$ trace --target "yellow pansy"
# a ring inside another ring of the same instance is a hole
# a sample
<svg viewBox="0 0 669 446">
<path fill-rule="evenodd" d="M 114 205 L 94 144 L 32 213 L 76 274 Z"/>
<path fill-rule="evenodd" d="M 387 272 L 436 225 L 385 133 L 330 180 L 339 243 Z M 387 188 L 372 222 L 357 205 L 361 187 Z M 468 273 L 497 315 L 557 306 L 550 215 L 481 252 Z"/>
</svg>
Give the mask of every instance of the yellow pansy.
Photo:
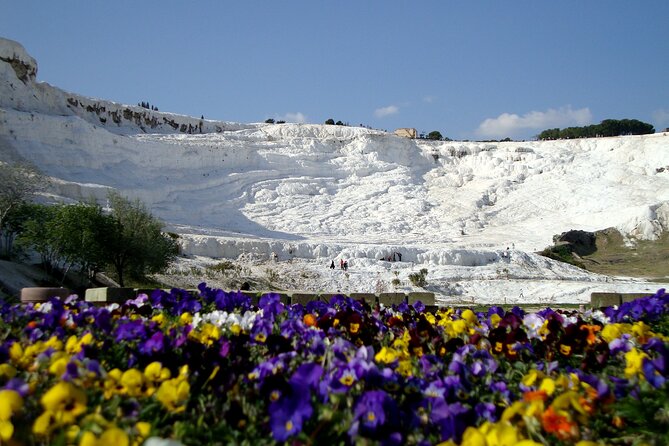
<svg viewBox="0 0 669 446">
<path fill-rule="evenodd" d="M 401 360 L 398 365 L 397 370 L 398 373 L 405 377 L 408 377 L 413 376 L 413 370 L 411 360 L 407 359 L 405 360 Z"/>
<path fill-rule="evenodd" d="M 581 396 L 577 392 L 573 391 L 568 391 L 556 397 L 551 405 L 555 409 L 562 410 L 566 410 L 572 408 L 582 415 L 588 415 L 588 413 L 585 409 L 581 404 Z"/>
<path fill-rule="evenodd" d="M 446 335 L 450 337 L 456 337 L 461 334 L 467 331 L 467 322 L 461 319 L 454 321 L 444 319 L 439 322 L 439 325 L 443 326 L 445 330 Z"/>
<path fill-rule="evenodd" d="M 73 424 L 79 416 L 86 412 L 87 397 L 84 391 L 67 382 L 59 382 L 47 391 L 41 398 L 41 403 L 45 411 L 35 421 L 33 425 L 33 433 L 40 435 L 47 435 L 55 427 L 66 425 Z"/>
<path fill-rule="evenodd" d="M 461 446 L 541 446 L 541 444 L 524 438 L 520 432 L 509 422 L 502 421 L 495 423 L 491 423 L 486 421 L 477 429 L 471 426 L 466 429 L 463 435 Z"/>
<path fill-rule="evenodd" d="M 442 319 L 450 319 L 451 315 L 454 314 L 455 309 L 451 308 L 447 308 L 443 309 L 439 309 L 436 314 L 438 316 Z"/>
<path fill-rule="evenodd" d="M 179 317 L 179 324 L 182 325 L 187 325 L 192 324 L 193 318 L 193 316 L 188 312 L 183 312 Z"/>
<path fill-rule="evenodd" d="M 151 318 L 151 321 L 156 322 L 161 328 L 165 326 L 167 320 L 164 313 L 159 313 L 157 314 Z"/>
<path fill-rule="evenodd" d="M 539 390 L 543 390 L 546 394 L 550 396 L 555 392 L 556 384 L 554 380 L 550 378 L 544 378 L 542 381 L 540 387 L 539 385 Z"/>
<path fill-rule="evenodd" d="M 176 413 L 182 412 L 185 410 L 187 401 L 189 396 L 190 388 L 188 381 L 180 378 L 175 378 L 162 382 L 154 396 L 160 401 L 167 410 Z"/>
<path fill-rule="evenodd" d="M 155 361 L 146 366 L 144 371 L 144 375 L 146 379 L 152 382 L 161 382 L 167 379 L 171 378 L 171 373 L 169 369 L 162 366 L 161 362 Z"/>
<path fill-rule="evenodd" d="M 540 379 L 544 377 L 544 373 L 536 369 L 531 369 L 529 372 L 524 375 L 521 381 L 523 385 L 528 386 L 534 386 L 536 382 Z"/>
<path fill-rule="evenodd" d="M 220 328 L 216 325 L 209 323 L 205 323 L 196 331 L 190 331 L 189 336 L 204 345 L 210 346 L 216 341 L 220 338 L 221 334 Z"/>
<path fill-rule="evenodd" d="M 69 337 L 65 345 L 65 351 L 71 354 L 75 354 L 79 353 L 84 345 L 92 344 L 93 340 L 93 337 L 91 333 L 86 333 L 79 339 L 73 335 Z"/>
<path fill-rule="evenodd" d="M 626 366 L 625 370 L 625 374 L 627 378 L 631 378 L 637 375 L 637 374 L 641 374 L 643 362 L 643 359 L 648 357 L 645 352 L 641 352 L 635 348 L 632 348 L 630 351 L 625 353 Z"/>
<path fill-rule="evenodd" d="M 606 342 L 610 342 L 621 337 L 623 333 L 623 331 L 620 324 L 609 324 L 604 326 L 601 332 L 601 336 Z"/>
<path fill-rule="evenodd" d="M 98 437 L 93 432 L 87 431 L 82 434 L 80 438 L 79 446 L 104 446 L 108 445 L 121 446 L 130 446 L 130 441 L 126 432 L 117 427 L 112 427 L 106 430 Z"/>
<path fill-rule="evenodd" d="M 24 350 L 19 342 L 14 342 L 11 346 L 9 350 L 9 356 L 13 363 L 20 365 L 24 365 Z"/>
<path fill-rule="evenodd" d="M 477 429 L 474 427 L 470 426 L 465 429 L 462 439 L 461 446 L 487 446 L 486 437 Z M 488 422 L 486 422 L 480 427 L 482 428 Z"/>
<path fill-rule="evenodd" d="M 384 346 L 375 356 L 375 361 L 387 364 L 395 362 L 399 357 L 400 355 L 398 351 L 392 348 L 386 347 Z"/>
<path fill-rule="evenodd" d="M 475 313 L 470 309 L 467 309 L 462 312 L 461 317 L 464 321 L 465 320 L 468 324 L 473 325 L 477 324 L 478 320 L 478 319 Z"/>
<path fill-rule="evenodd" d="M 138 446 L 142 445 L 147 438 L 148 438 L 151 433 L 151 424 L 147 422 L 140 421 L 135 424 L 135 437 L 132 442 L 133 446 Z"/>
<path fill-rule="evenodd" d="M 136 423 L 135 428 L 139 436 L 144 438 L 148 437 L 151 431 L 151 423 L 141 421 Z"/>
<path fill-rule="evenodd" d="M 17 370 L 12 365 L 5 363 L 1 364 L 0 365 L 0 378 L 5 378 L 10 379 L 15 377 L 17 373 Z"/>
<path fill-rule="evenodd" d="M 637 321 L 632 325 L 631 330 L 632 334 L 638 339 L 641 344 L 645 343 L 649 338 L 653 336 L 653 334 L 649 326 L 642 321 Z"/>
<path fill-rule="evenodd" d="M 67 365 L 70 360 L 70 356 L 63 352 L 58 352 L 51 356 L 51 364 L 48 369 L 51 374 L 55 376 L 61 376 L 65 373 Z"/>
<path fill-rule="evenodd" d="M 505 409 L 501 418 L 502 421 L 510 421 L 517 415 L 524 417 L 535 417 L 544 411 L 544 401 L 541 399 L 536 399 L 528 402 L 522 401 L 517 401 Z"/>
<path fill-rule="evenodd" d="M 134 368 L 124 371 L 121 377 L 120 382 L 123 387 L 124 393 L 130 396 L 135 397 L 141 396 L 143 394 L 144 376 L 140 371 Z"/>
<path fill-rule="evenodd" d="M 122 371 L 118 367 L 108 372 L 103 384 L 104 390 L 104 395 L 105 399 L 109 399 L 117 393 L 122 393 L 123 387 L 121 384 Z"/>
<path fill-rule="evenodd" d="M 64 346 L 62 340 L 55 336 L 53 336 L 49 339 L 45 343 L 46 348 L 50 348 L 57 351 L 62 351 Z"/>
<path fill-rule="evenodd" d="M 0 390 L 0 440 L 7 442 L 13 435 L 14 431 L 14 427 L 10 420 L 12 416 L 23 408 L 23 399 L 15 390 Z"/>
</svg>

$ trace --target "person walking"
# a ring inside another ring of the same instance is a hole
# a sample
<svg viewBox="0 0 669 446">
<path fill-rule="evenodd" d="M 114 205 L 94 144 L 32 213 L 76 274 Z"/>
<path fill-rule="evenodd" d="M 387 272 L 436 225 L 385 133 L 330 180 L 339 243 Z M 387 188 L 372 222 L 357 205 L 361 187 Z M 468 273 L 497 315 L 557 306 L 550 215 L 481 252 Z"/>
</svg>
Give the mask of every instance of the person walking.
<svg viewBox="0 0 669 446">
<path fill-rule="evenodd" d="M 335 264 L 333 259 L 330 266 L 330 269 L 335 269 Z"/>
</svg>

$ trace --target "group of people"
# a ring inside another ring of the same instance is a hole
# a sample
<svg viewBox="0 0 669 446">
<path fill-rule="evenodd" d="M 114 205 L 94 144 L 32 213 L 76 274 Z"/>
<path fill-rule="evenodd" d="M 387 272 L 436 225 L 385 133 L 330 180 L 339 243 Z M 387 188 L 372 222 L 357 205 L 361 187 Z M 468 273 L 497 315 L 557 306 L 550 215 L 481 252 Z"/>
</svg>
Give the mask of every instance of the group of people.
<svg viewBox="0 0 669 446">
<path fill-rule="evenodd" d="M 348 270 L 348 261 L 346 261 L 342 259 L 340 259 L 340 269 L 346 271 Z M 335 263 L 333 259 L 330 266 L 330 269 L 335 269 Z"/>
<path fill-rule="evenodd" d="M 402 254 L 398 252 L 394 252 L 390 255 L 384 256 L 379 259 L 379 260 L 383 261 L 394 262 L 398 261 L 401 262 L 402 260 Z"/>
<path fill-rule="evenodd" d="M 510 260 L 511 252 L 508 246 L 507 246 L 505 251 L 502 252 L 501 257 L 505 259 L 508 263 Z M 512 244 L 512 249 L 515 250 L 515 243 Z"/>
</svg>

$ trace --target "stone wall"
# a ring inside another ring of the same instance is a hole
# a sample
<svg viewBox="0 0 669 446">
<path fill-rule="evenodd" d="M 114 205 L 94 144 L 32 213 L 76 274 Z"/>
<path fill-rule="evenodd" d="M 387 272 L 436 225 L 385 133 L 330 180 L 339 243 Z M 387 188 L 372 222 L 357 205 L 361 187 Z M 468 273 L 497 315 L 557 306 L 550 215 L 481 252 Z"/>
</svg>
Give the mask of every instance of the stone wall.
<svg viewBox="0 0 669 446">
<path fill-rule="evenodd" d="M 351 293 L 350 297 L 357 300 L 362 300 L 371 305 L 379 303 L 385 306 L 397 305 L 403 303 L 413 304 L 420 301 L 427 307 L 436 307 L 434 292 L 417 292 L 405 293 L 397 292 L 395 293 Z M 153 290 L 143 289 L 105 287 L 106 288 L 91 288 L 86 290 L 85 300 L 96 304 L 121 303 L 134 298 L 141 293 L 149 294 Z M 255 305 L 263 294 L 274 293 L 279 294 L 283 303 L 288 304 L 298 303 L 305 305 L 311 301 L 329 301 L 331 297 L 342 293 L 329 292 L 325 293 L 291 292 L 259 291 L 242 291 L 251 298 Z"/>
</svg>

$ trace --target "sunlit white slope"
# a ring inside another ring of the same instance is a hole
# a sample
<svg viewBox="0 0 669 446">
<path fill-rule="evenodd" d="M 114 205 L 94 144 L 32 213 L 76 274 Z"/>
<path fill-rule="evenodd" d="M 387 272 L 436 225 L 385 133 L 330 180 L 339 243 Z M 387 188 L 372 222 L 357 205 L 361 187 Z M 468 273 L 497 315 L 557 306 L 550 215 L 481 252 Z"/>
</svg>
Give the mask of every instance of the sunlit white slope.
<svg viewBox="0 0 669 446">
<path fill-rule="evenodd" d="M 615 281 L 531 254 L 551 244 L 553 235 L 572 229 L 596 230 L 614 226 L 630 237 L 655 238 L 669 227 L 669 134 L 575 140 L 490 143 L 412 140 L 379 131 L 354 127 L 300 124 L 242 124 L 204 120 L 79 96 L 35 81 L 36 63 L 17 43 L 0 39 L 0 161 L 29 160 L 53 179 L 50 198 L 69 201 L 95 198 L 103 205 L 110 187 L 141 201 L 180 234 L 183 252 L 194 256 L 269 259 L 271 253 L 300 263 L 306 279 L 295 279 L 296 288 L 315 290 L 375 291 L 399 277 L 408 290 L 407 274 L 421 267 L 428 267 L 430 288 L 444 299 L 501 299 L 522 294 L 538 299 L 584 300 L 592 290 L 638 289 L 639 283 Z M 347 275 L 323 269 L 334 257 L 350 259 L 351 269 Z M 402 252 L 402 263 L 379 262 L 394 252 Z M 508 246 L 513 255 L 505 257 Z"/>
</svg>

